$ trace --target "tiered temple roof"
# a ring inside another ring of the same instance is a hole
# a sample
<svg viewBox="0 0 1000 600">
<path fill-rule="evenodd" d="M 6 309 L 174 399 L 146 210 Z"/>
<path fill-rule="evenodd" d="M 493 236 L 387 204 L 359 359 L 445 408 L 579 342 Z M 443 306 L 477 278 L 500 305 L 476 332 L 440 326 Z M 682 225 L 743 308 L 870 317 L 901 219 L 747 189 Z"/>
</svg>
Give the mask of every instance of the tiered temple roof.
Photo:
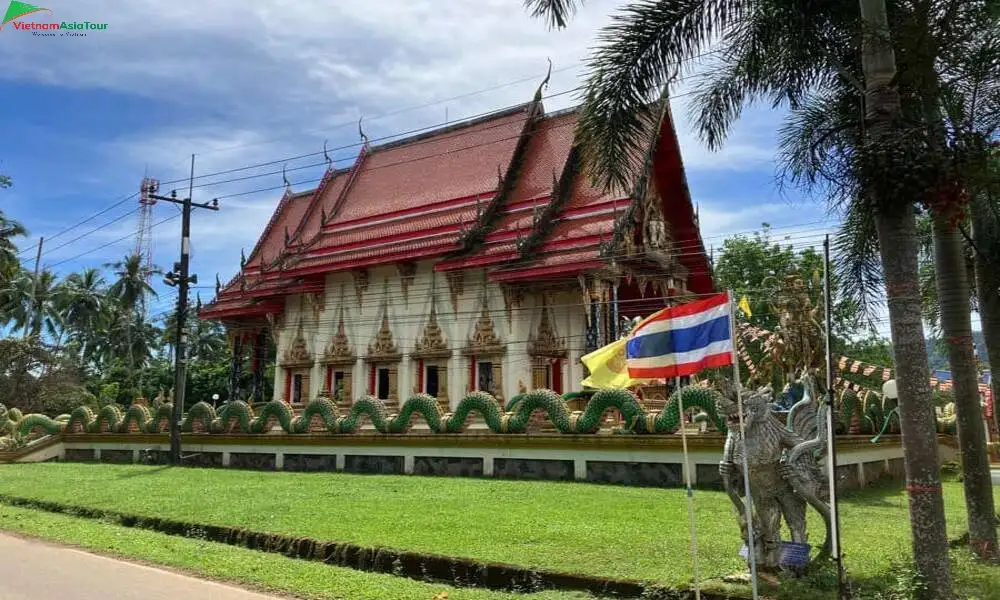
<svg viewBox="0 0 1000 600">
<path fill-rule="evenodd" d="M 203 318 L 237 320 L 281 313 L 286 295 L 323 291 L 325 274 L 430 259 L 438 271 L 486 267 L 490 280 L 509 283 L 569 278 L 609 266 L 613 254 L 620 264 L 627 254 L 610 242 L 635 235 L 630 229 L 643 226 L 628 192 L 604 192 L 592 186 L 574 149 L 575 109 L 546 115 L 538 97 L 533 102 L 383 145 L 363 147 L 353 167 L 328 171 L 317 189 L 298 193 L 286 191 L 253 251 L 243 262 L 241 270 L 200 313 Z M 698 294 L 712 291 L 712 278 L 683 173 L 674 127 L 669 119 L 664 123 L 650 172 L 675 249 L 674 259 L 687 269 L 688 289 Z M 633 259 L 637 270 L 664 271 L 664 263 L 640 252 Z"/>
</svg>

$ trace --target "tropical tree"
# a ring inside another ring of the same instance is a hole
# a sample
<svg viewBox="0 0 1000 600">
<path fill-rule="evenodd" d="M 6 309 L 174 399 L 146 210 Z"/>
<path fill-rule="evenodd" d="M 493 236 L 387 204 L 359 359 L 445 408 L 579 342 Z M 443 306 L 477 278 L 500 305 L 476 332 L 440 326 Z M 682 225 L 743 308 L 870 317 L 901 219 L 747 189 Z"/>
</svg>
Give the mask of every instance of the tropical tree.
<svg viewBox="0 0 1000 600">
<path fill-rule="evenodd" d="M 1000 399 L 1000 351 L 1000 208 L 1000 184 L 983 186 L 981 193 L 974 197 L 970 204 L 970 222 L 973 251 L 974 277 L 978 300 L 977 306 L 986 343 L 987 358 L 992 376 L 991 380 L 995 425 L 1000 431 L 1000 413 L 996 406 Z M 994 180 L 1000 182 L 1000 146 L 995 151 L 991 169 L 996 176 Z"/>
<path fill-rule="evenodd" d="M 968 196 L 977 194 L 984 181 L 985 142 L 1000 127 L 1000 84 L 1000 47 L 995 36 L 984 38 L 979 30 L 1000 32 L 996 18 L 977 11 L 974 2 L 951 14 L 964 29 L 944 31 L 929 27 L 924 40 L 932 50 L 942 44 L 950 47 L 929 66 L 923 48 L 908 47 L 907 26 L 914 27 L 913 16 L 899 17 L 901 72 L 898 79 L 902 91 L 900 109 L 909 124 L 900 125 L 900 134 L 909 137 L 906 150 L 898 150 L 895 141 L 886 146 L 902 173 L 914 173 L 911 192 L 926 212 L 916 223 L 910 242 L 918 246 L 920 291 L 925 317 L 944 333 L 954 384 L 962 450 L 965 493 L 970 525 L 970 542 L 979 553 L 996 553 L 994 506 L 983 430 L 970 316 L 972 258 L 960 229 Z M 789 180 L 814 188 L 821 182 L 836 201 L 849 205 L 840 240 L 842 273 L 861 306 L 869 310 L 879 297 L 883 263 L 896 267 L 900 261 L 884 262 L 885 244 L 879 244 L 877 219 L 864 193 L 864 174 L 855 159 L 866 149 L 868 123 L 859 117 L 857 107 L 862 100 L 861 91 L 844 82 L 794 108 L 791 120 L 780 135 Z M 898 190 L 884 190 L 884 195 L 896 194 Z"/>
<path fill-rule="evenodd" d="M 865 81 L 870 92 L 855 108 L 866 105 L 872 129 L 864 131 L 845 163 L 852 178 L 832 181 L 830 197 L 849 207 L 857 219 L 871 213 L 869 239 L 879 241 L 897 371 L 915 561 L 932 597 L 950 597 L 951 583 L 934 423 L 920 306 L 914 202 L 927 199 L 929 181 L 937 184 L 940 165 L 937 140 L 930 144 L 924 102 L 900 102 L 900 98 L 927 100 L 919 94 L 922 85 L 936 85 L 927 64 L 935 64 L 937 50 L 953 47 L 954 37 L 968 33 L 969 14 L 984 4 L 957 0 L 919 3 L 891 2 L 892 28 L 872 18 L 885 14 L 885 0 L 862 0 L 866 26 L 862 27 L 857 5 L 836 0 L 806 3 L 777 0 L 747 3 L 730 0 L 635 0 L 626 5 L 599 35 L 599 42 L 591 57 L 577 133 L 585 160 L 597 183 L 626 190 L 638 175 L 660 121 L 649 103 L 655 96 L 666 97 L 666 88 L 686 60 L 705 55 L 711 46 L 717 50 L 715 63 L 704 78 L 694 102 L 700 135 L 713 148 L 721 147 L 731 126 L 749 102 L 763 100 L 797 109 L 804 104 L 835 103 L 844 97 L 837 92 L 849 85 L 860 91 Z M 527 8 L 556 27 L 564 26 L 578 3 L 571 0 L 525 0 Z M 915 67 L 905 87 L 896 76 L 892 51 Z M 857 40 L 864 40 L 866 52 L 863 56 Z"/>
<path fill-rule="evenodd" d="M 4 294 L 5 313 L 15 330 L 20 330 L 26 335 L 41 336 L 43 333 L 54 339 L 58 339 L 62 335 L 61 285 L 56 275 L 47 269 L 42 271 L 37 275 L 22 269 L 15 277 L 10 280 Z"/>
<path fill-rule="evenodd" d="M 88 268 L 81 272 L 68 275 L 63 282 L 62 290 L 63 322 L 69 335 L 70 341 L 75 342 L 79 348 L 79 358 L 85 362 L 95 344 L 95 340 L 103 335 L 103 329 L 107 322 L 110 301 L 106 293 L 106 282 L 101 271 L 95 268 Z"/>
<path fill-rule="evenodd" d="M 109 297 L 115 300 L 124 311 L 129 312 L 138 309 L 145 309 L 148 298 L 158 296 L 149 282 L 150 277 L 161 272 L 155 267 L 146 267 L 142 255 L 134 253 L 125 256 L 121 261 L 106 264 L 105 267 L 112 269 L 116 278 L 107 291 Z"/>
<path fill-rule="evenodd" d="M 25 228 L 18 222 L 7 217 L 0 210 L 0 282 L 8 281 L 16 274 L 20 267 L 20 262 L 18 256 L 18 250 L 13 240 L 15 238 L 27 235 Z"/>
<path fill-rule="evenodd" d="M 790 244 L 783 244 L 773 239 L 770 227 L 766 222 L 760 230 L 750 235 L 735 235 L 724 240 L 719 256 L 714 265 L 713 272 L 720 288 L 733 290 L 740 297 L 747 297 L 753 315 L 747 319 L 754 326 L 773 331 L 778 326 L 778 316 L 771 308 L 769 295 L 766 289 L 790 276 L 800 276 L 814 306 L 820 306 L 823 302 L 823 256 L 813 248 L 797 250 Z M 833 304 L 832 321 L 834 337 L 845 340 L 856 336 L 858 311 L 851 301 L 843 299 L 836 277 L 831 277 Z"/>
</svg>

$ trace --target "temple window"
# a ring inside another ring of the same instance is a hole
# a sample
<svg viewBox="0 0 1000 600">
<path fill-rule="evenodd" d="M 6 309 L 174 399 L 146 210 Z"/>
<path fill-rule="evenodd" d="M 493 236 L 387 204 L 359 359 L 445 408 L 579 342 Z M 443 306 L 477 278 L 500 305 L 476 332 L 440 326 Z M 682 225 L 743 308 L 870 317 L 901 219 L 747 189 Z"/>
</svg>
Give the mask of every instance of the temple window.
<svg viewBox="0 0 1000 600">
<path fill-rule="evenodd" d="M 425 377 L 425 393 L 436 398 L 439 393 L 439 371 L 437 365 L 429 365 L 425 367 L 426 372 Z"/>
<path fill-rule="evenodd" d="M 431 310 L 421 336 L 416 341 L 413 350 L 410 354 L 411 364 L 415 365 L 416 373 L 414 392 L 418 393 L 423 392 L 437 399 L 440 407 L 444 411 L 449 410 L 449 404 L 447 384 L 448 373 L 447 366 L 452 353 L 444 337 L 443 332 L 438 323 L 436 308 L 436 298 L 432 296 L 431 305 Z"/>
<path fill-rule="evenodd" d="M 494 394 L 495 390 L 493 375 L 493 362 L 482 361 L 478 363 L 477 390 L 489 393 Z"/>
<path fill-rule="evenodd" d="M 330 395 L 338 402 L 343 402 L 349 398 L 349 394 L 344 393 L 347 391 L 345 384 L 348 375 L 343 371 L 334 371 L 332 379 L 332 386 L 330 390 Z"/>
<path fill-rule="evenodd" d="M 293 374 L 292 393 L 292 404 L 301 404 L 304 396 L 308 394 L 308 376 L 300 373 Z"/>
<path fill-rule="evenodd" d="M 386 402 L 390 409 L 395 408 L 395 404 L 399 401 L 398 378 L 398 368 L 402 355 L 396 346 L 389 325 L 387 299 L 383 304 L 383 311 L 380 329 L 377 333 L 375 341 L 369 345 L 365 360 L 369 365 L 369 393 Z"/>
<path fill-rule="evenodd" d="M 280 365 L 285 374 L 285 381 L 283 401 L 295 404 L 301 404 L 310 400 L 310 374 L 314 361 L 305 341 L 300 322 L 296 338 L 283 356 Z"/>
<path fill-rule="evenodd" d="M 377 371 L 377 383 L 376 398 L 383 400 L 390 400 L 390 369 L 386 368 L 379 368 Z"/>
</svg>

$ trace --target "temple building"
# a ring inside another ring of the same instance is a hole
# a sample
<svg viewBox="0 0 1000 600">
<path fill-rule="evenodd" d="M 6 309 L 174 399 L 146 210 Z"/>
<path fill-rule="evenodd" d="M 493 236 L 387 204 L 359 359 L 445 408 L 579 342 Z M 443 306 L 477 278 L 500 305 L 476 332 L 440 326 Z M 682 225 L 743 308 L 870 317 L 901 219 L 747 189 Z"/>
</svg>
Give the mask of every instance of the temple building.
<svg viewBox="0 0 1000 600">
<path fill-rule="evenodd" d="M 264 402 L 264 357 L 268 343 L 277 347 L 274 397 L 298 405 L 324 395 L 345 406 L 369 393 L 392 407 L 416 392 L 437 397 L 443 408 L 452 407 L 471 390 L 489 391 L 503 403 L 522 390 L 545 387 L 563 393 L 578 390 L 585 375 L 580 356 L 617 338 L 623 318 L 645 315 L 666 305 L 672 297 L 713 292 L 711 272 L 684 176 L 677 139 L 669 113 L 661 128 L 646 169 L 632 190 L 606 193 L 592 185 L 574 141 L 577 110 L 546 113 L 539 94 L 529 103 L 382 145 L 364 145 L 351 168 L 328 170 L 316 189 L 304 192 L 286 190 L 252 252 L 241 260 L 241 270 L 199 314 L 225 323 L 234 349 L 233 388 L 245 363 L 253 370 L 253 390 L 231 390 L 231 395 Z"/>
</svg>

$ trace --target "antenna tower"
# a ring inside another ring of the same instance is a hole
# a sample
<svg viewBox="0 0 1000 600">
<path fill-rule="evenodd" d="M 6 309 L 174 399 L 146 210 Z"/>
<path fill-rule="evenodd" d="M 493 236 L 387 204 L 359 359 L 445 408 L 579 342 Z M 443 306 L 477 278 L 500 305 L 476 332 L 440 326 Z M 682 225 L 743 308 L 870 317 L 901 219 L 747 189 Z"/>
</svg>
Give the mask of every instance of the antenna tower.
<svg viewBox="0 0 1000 600">
<path fill-rule="evenodd" d="M 139 213 L 134 254 L 142 257 L 144 271 L 147 281 L 150 277 L 150 271 L 152 267 L 152 215 L 153 207 L 157 201 L 153 196 L 159 193 L 159 181 L 149 177 L 144 177 L 141 183 L 139 201 Z"/>
</svg>

